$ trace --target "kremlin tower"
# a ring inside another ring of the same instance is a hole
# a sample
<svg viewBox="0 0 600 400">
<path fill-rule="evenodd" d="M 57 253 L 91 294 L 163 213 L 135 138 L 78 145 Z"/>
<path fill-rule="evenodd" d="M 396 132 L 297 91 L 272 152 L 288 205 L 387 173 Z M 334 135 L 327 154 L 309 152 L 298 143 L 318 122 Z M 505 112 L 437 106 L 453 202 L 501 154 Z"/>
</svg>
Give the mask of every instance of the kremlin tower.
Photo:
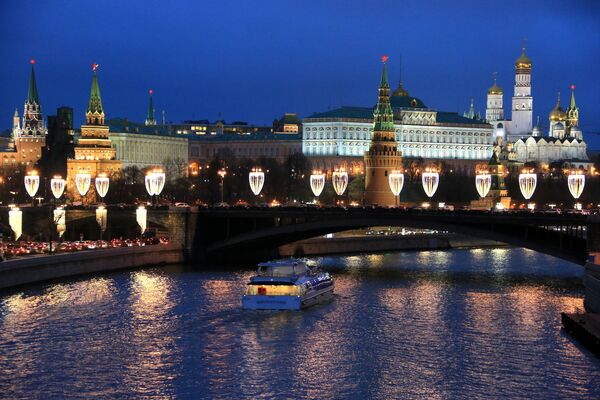
<svg viewBox="0 0 600 400">
<path fill-rule="evenodd" d="M 532 63 L 525 53 L 525 48 L 523 48 L 521 56 L 516 60 L 515 65 L 516 72 L 515 79 L 514 95 L 512 99 L 512 116 L 510 128 L 510 135 L 516 138 L 530 135 L 532 131 L 532 125 L 533 115 L 532 111 L 531 76 Z"/>
<path fill-rule="evenodd" d="M 153 99 L 152 94 L 153 96 L 153 91 L 151 88 L 149 91 L 149 107 L 145 123 L 146 126 L 152 126 L 156 125 L 155 112 L 155 110 L 153 104 Z"/>
<path fill-rule="evenodd" d="M 41 157 L 42 149 L 45 145 L 47 133 L 47 129 L 44 124 L 41 107 L 39 99 L 34 70 L 35 60 L 31 60 L 31 73 L 29 83 L 28 95 L 24 105 L 24 110 L 22 123 L 19 123 L 19 117 L 16 109 L 13 123 L 12 142 L 8 148 L 15 148 L 17 153 L 15 158 L 18 162 L 32 167 Z"/>
<path fill-rule="evenodd" d="M 365 172 L 365 182 L 364 203 L 372 205 L 395 205 L 395 197 L 390 189 L 388 181 L 388 174 L 394 170 L 402 170 L 402 157 L 395 139 L 394 118 L 390 100 L 390 90 L 387 78 L 387 71 L 386 64 L 388 57 L 382 56 L 383 70 L 378 91 L 378 101 L 373 114 L 374 120 L 369 150 L 364 154 Z"/>
<path fill-rule="evenodd" d="M 87 173 L 91 175 L 92 181 L 100 174 L 105 174 L 110 177 L 120 173 L 121 165 L 121 161 L 115 159 L 116 153 L 109 138 L 109 127 L 104 125 L 105 119 L 96 72 L 98 65 L 94 63 L 91 92 L 86 113 L 86 124 L 81 126 L 81 136 L 77 144 L 74 149 L 75 158 L 67 160 L 67 187 L 72 199 L 76 193 L 75 176 L 80 173 Z"/>
</svg>

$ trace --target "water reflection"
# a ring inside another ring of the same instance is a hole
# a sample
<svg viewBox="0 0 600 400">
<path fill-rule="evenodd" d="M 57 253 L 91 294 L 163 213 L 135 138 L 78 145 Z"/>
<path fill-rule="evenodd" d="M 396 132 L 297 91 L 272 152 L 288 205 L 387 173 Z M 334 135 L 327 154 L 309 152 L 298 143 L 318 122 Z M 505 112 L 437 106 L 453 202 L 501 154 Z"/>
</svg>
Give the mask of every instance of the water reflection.
<svg viewBox="0 0 600 400">
<path fill-rule="evenodd" d="M 600 397 L 600 363 L 560 330 L 560 311 L 572 311 L 582 306 L 582 289 L 576 282 L 582 269 L 536 253 L 518 249 L 435 251 L 319 258 L 314 260 L 332 272 L 336 287 L 336 298 L 330 303 L 298 312 L 266 312 L 241 310 L 241 296 L 252 271 L 216 271 L 180 273 L 158 268 L 111 274 L 106 277 L 53 284 L 0 298 L 0 390 L 9 397 L 63 397 L 67 394 L 95 397 L 222 398 L 469 398 L 483 396 L 490 398 Z"/>
<path fill-rule="evenodd" d="M 141 396 L 173 394 L 175 389 L 171 382 L 176 376 L 174 369 L 176 365 L 173 355 L 176 346 L 174 333 L 178 322 L 178 317 L 171 314 L 171 310 L 176 306 L 176 296 L 171 296 L 172 282 L 169 277 L 156 272 L 142 271 L 131 272 L 130 281 L 130 292 L 128 301 L 130 305 L 131 317 L 129 324 L 129 344 L 133 350 L 128 354 L 123 383 L 135 394 Z"/>
</svg>

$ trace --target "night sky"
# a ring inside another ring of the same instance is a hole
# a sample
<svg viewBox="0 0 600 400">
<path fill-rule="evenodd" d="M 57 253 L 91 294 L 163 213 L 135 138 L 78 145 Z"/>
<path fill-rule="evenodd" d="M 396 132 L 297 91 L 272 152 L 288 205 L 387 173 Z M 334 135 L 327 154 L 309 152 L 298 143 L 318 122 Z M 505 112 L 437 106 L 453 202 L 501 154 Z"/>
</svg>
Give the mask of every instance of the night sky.
<svg viewBox="0 0 600 400">
<path fill-rule="evenodd" d="M 548 113 L 555 104 L 557 90 L 562 92 L 563 105 L 568 105 L 570 84 L 575 84 L 581 126 L 590 148 L 600 149 L 600 1 L 364 1 L 151 1 L 1 1 L 0 8 L 0 131 L 11 127 L 15 106 L 22 113 L 32 57 L 37 60 L 36 71 L 44 115 L 52 114 L 59 105 L 74 107 L 76 124 L 82 123 L 91 82 L 91 63 L 98 62 L 102 97 L 107 118 L 122 117 L 143 122 L 147 109 L 147 89 L 153 88 L 158 120 L 164 108 L 168 121 L 221 118 L 269 124 L 285 112 L 295 112 L 302 116 L 342 105 L 362 106 L 375 104 L 382 54 L 388 54 L 391 85 L 396 87 L 402 55 L 404 88 L 433 109 L 464 112 L 473 96 L 478 111 L 484 114 L 486 90 L 492 83 L 492 72 L 497 71 L 504 93 L 505 111 L 509 111 L 514 79 L 514 61 L 520 54 L 524 36 L 533 67 L 534 117 L 540 115 L 546 132 Z"/>
</svg>

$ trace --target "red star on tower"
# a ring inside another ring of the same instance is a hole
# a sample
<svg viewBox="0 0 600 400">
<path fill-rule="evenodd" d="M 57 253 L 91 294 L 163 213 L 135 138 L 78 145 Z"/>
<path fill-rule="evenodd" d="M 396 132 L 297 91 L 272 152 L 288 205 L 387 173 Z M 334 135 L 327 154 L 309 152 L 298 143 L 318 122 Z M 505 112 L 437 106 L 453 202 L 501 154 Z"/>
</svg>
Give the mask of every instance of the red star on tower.
<svg viewBox="0 0 600 400">
<path fill-rule="evenodd" d="M 385 63 L 386 63 L 389 57 L 387 55 L 383 55 L 381 58 L 382 62 Z"/>
<path fill-rule="evenodd" d="M 575 86 L 573 83 L 571 86 L 571 90 L 575 90 Z"/>
<path fill-rule="evenodd" d="M 30 61 L 30 65 L 31 63 L 32 65 L 36 63 L 35 59 L 31 59 Z"/>
<path fill-rule="evenodd" d="M 153 90 L 151 89 L 149 89 L 149 94 L 152 95 L 153 94 Z"/>
<path fill-rule="evenodd" d="M 99 66 L 99 64 L 95 63 L 93 63 L 92 66 L 94 72 L 96 71 Z"/>
</svg>

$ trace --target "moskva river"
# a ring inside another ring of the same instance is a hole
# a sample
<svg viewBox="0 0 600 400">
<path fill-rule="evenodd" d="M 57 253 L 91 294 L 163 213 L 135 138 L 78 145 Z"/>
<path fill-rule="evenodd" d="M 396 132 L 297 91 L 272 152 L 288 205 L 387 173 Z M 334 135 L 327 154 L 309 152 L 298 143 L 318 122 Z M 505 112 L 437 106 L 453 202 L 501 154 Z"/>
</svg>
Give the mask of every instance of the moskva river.
<svg viewBox="0 0 600 400">
<path fill-rule="evenodd" d="M 523 249 L 494 249 L 411 252 L 314 258 L 334 276 L 337 296 L 329 303 L 298 312 L 242 311 L 241 296 L 253 268 L 234 270 L 194 270 L 177 267 L 135 270 L 40 285 L 19 291 L 3 292 L 0 299 L 0 398 L 205 398 L 212 399 L 257 398 L 372 399 L 573 398 L 600 398 L 600 360 L 578 345 L 560 327 L 560 312 L 583 308 L 582 267 Z"/>
</svg>

